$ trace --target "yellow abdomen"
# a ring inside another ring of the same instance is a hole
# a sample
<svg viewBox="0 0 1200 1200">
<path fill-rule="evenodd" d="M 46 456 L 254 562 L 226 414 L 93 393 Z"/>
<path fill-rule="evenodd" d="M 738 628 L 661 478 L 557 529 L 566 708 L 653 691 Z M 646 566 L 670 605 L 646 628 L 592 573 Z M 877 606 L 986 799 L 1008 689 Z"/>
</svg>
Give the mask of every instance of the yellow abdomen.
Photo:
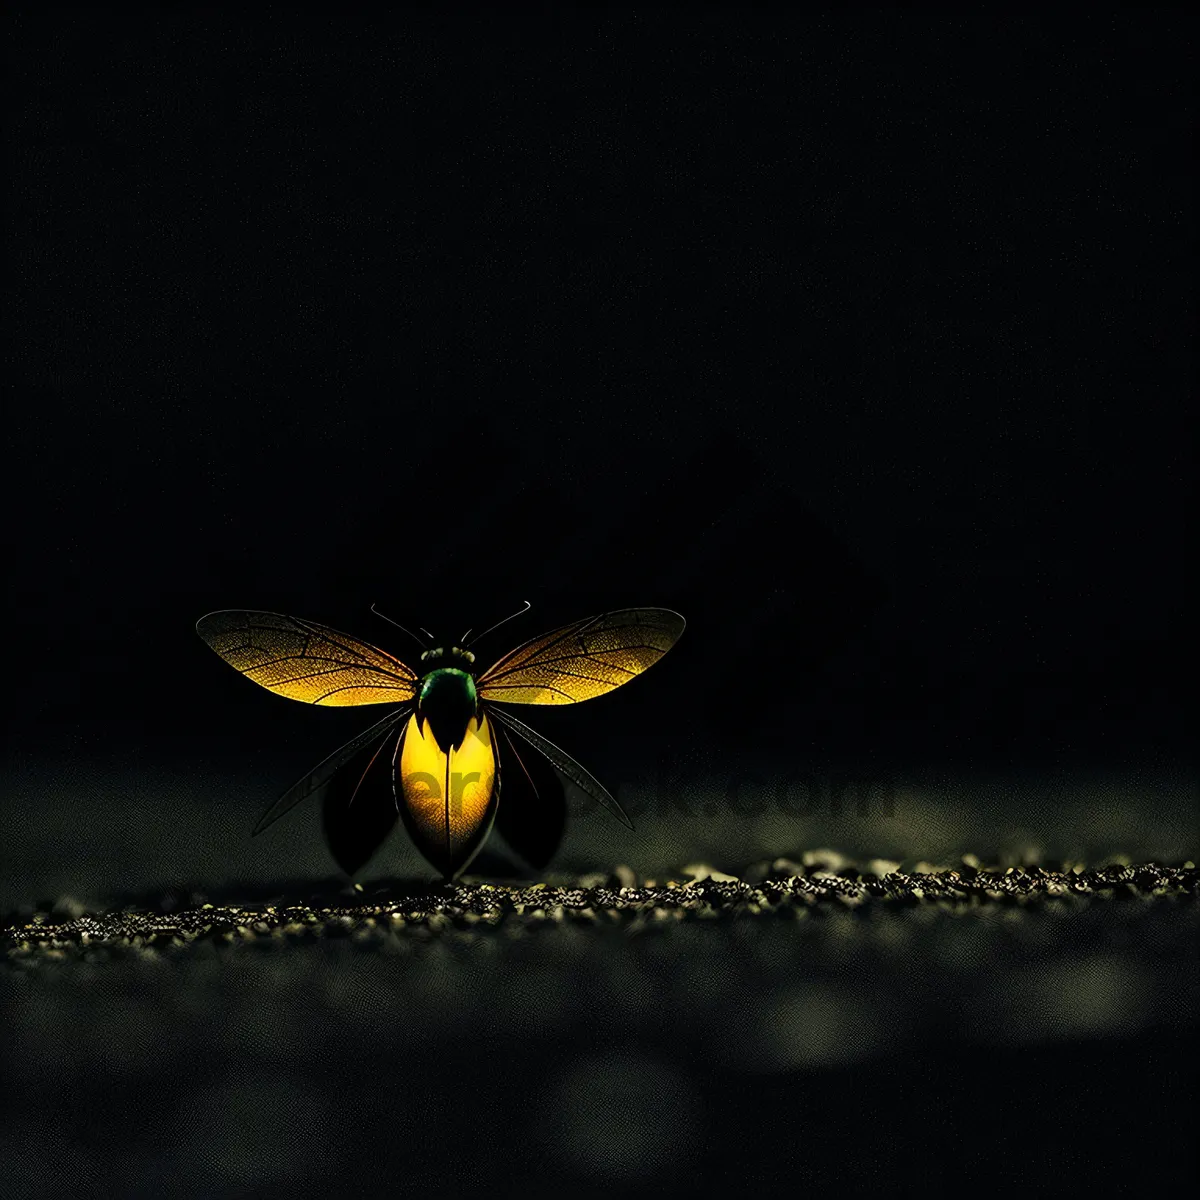
<svg viewBox="0 0 1200 1200">
<path fill-rule="evenodd" d="M 415 712 L 407 724 L 400 756 L 395 768 L 395 784 L 406 826 L 426 858 L 449 878 L 455 876 L 466 866 L 485 840 L 495 815 L 497 795 L 496 762 L 491 730 L 485 714 L 470 720 L 462 745 L 445 753 L 438 744 L 427 722 L 421 724 Z"/>
</svg>

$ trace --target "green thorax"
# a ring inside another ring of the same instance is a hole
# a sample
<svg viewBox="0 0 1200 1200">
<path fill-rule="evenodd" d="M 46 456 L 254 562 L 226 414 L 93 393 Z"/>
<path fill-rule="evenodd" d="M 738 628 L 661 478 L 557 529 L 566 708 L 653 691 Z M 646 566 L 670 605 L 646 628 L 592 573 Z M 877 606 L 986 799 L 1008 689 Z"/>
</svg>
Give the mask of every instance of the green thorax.
<svg viewBox="0 0 1200 1200">
<path fill-rule="evenodd" d="M 469 721 L 477 715 L 479 704 L 474 679 L 466 671 L 456 668 L 436 668 L 422 677 L 420 683 L 417 714 L 419 722 L 427 722 L 438 744 L 444 752 L 460 746 L 466 735 Z"/>
</svg>

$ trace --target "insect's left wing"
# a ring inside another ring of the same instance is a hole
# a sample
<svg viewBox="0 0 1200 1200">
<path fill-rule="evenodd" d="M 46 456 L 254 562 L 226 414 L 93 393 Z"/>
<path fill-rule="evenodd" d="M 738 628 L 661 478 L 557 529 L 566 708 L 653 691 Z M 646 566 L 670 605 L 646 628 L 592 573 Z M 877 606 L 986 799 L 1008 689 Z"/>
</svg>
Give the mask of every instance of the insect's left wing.
<svg viewBox="0 0 1200 1200">
<path fill-rule="evenodd" d="M 197 624 L 197 633 L 218 655 L 246 677 L 277 694 L 306 703 L 329 706 L 347 706 L 386 703 L 402 703 L 415 697 L 417 677 L 405 664 L 369 644 L 315 623 L 269 612 L 224 610 L 205 615 Z"/>
<path fill-rule="evenodd" d="M 609 692 L 649 668 L 670 649 L 686 627 L 683 617 L 669 609 L 623 609 L 587 618 L 536 638 L 508 654 L 481 676 L 477 684 L 479 697 L 489 701 L 531 704 L 567 704 L 586 700 Z"/>
</svg>

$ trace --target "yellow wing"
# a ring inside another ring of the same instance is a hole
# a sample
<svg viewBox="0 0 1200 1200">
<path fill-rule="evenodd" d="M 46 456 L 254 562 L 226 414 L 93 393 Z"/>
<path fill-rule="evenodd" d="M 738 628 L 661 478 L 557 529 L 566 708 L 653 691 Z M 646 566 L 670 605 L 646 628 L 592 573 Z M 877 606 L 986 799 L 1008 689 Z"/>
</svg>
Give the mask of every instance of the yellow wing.
<svg viewBox="0 0 1200 1200">
<path fill-rule="evenodd" d="M 405 702 L 415 696 L 417 677 L 405 664 L 373 646 L 323 626 L 280 614 L 253 611 L 223 610 L 205 615 L 197 624 L 197 633 L 218 655 L 246 677 L 277 694 L 306 703 L 329 706 L 346 706 Z"/>
<path fill-rule="evenodd" d="M 624 609 L 587 618 L 534 639 L 508 654 L 481 676 L 476 687 L 481 699 L 510 703 L 565 704 L 586 700 L 609 692 L 644 671 L 670 649 L 686 627 L 684 618 L 669 609 Z"/>
</svg>

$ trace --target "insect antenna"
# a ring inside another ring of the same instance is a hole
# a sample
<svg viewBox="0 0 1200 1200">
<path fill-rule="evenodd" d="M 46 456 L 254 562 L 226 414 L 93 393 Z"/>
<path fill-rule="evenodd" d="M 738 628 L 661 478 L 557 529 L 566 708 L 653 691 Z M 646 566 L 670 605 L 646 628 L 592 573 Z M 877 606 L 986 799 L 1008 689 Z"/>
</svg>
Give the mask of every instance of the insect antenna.
<svg viewBox="0 0 1200 1200">
<path fill-rule="evenodd" d="M 428 645 L 424 642 L 415 634 L 391 618 L 380 612 L 375 606 L 374 601 L 370 606 L 370 611 L 393 625 L 407 634 L 422 645 L 423 649 L 428 649 Z M 434 641 L 432 635 L 423 629 L 420 631 L 428 637 L 430 642 Z"/>
<path fill-rule="evenodd" d="M 473 639 L 469 644 L 464 641 L 473 630 L 469 629 L 464 634 L 460 640 L 460 645 L 465 649 L 510 620 L 525 613 L 532 607 L 530 602 L 527 600 L 523 602 L 524 607 L 511 614 L 487 629 Z"/>
</svg>

